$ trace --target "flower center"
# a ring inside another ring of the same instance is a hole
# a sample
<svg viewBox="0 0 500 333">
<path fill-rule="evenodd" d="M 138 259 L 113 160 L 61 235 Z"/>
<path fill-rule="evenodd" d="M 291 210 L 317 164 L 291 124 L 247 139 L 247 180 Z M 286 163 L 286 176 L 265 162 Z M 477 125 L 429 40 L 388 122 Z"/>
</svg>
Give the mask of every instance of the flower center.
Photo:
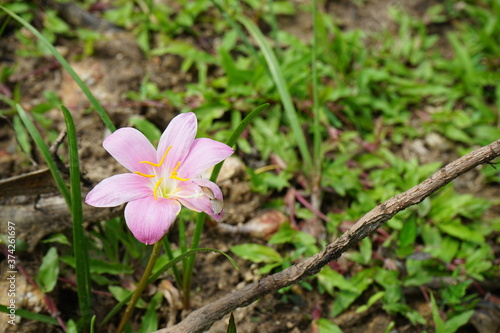
<svg viewBox="0 0 500 333">
<path fill-rule="evenodd" d="M 158 197 L 158 193 L 160 197 L 168 198 L 173 195 L 177 190 L 177 182 L 173 181 L 170 181 L 170 179 L 180 181 L 188 181 L 188 178 L 182 178 L 178 176 L 178 170 L 182 162 L 178 161 L 167 180 L 164 182 L 165 177 L 158 178 L 161 173 L 160 168 L 164 163 L 169 152 L 173 148 L 170 145 L 166 150 L 161 159 L 159 163 L 155 163 L 148 161 L 141 161 L 138 163 L 143 163 L 151 165 L 155 174 L 146 174 L 139 172 L 133 172 L 147 178 L 154 178 L 158 179 L 155 183 L 153 190 L 153 194 L 155 201 Z"/>
</svg>

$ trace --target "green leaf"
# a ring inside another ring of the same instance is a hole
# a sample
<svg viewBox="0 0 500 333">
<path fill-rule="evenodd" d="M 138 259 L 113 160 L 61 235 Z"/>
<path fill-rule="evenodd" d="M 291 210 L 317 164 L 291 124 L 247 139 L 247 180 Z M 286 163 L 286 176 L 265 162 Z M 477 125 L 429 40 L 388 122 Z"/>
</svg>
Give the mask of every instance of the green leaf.
<svg viewBox="0 0 500 333">
<path fill-rule="evenodd" d="M 362 260 L 362 263 L 366 265 L 371 261 L 372 255 L 372 243 L 370 237 L 365 237 L 367 238 L 362 239 L 360 246 L 360 252 Z"/>
<path fill-rule="evenodd" d="M 385 296 L 385 292 L 383 291 L 379 291 L 371 296 L 365 304 L 361 306 L 356 309 L 356 313 L 359 313 L 363 312 L 367 310 L 374 304 Z"/>
<path fill-rule="evenodd" d="M 58 234 L 53 234 L 48 237 L 41 242 L 44 243 L 57 243 L 71 246 L 71 244 L 66 236 L 67 235 L 65 235 L 61 233 L 56 233 Z"/>
<path fill-rule="evenodd" d="M 163 299 L 163 295 L 161 292 L 157 292 L 152 298 L 147 308 L 146 312 L 142 318 L 141 326 L 139 332 L 140 333 L 147 333 L 152 332 L 157 330 L 159 321 L 158 318 L 158 313 L 157 309 L 161 306 L 161 303 Z"/>
<path fill-rule="evenodd" d="M 132 116 L 129 120 L 130 124 L 134 126 L 147 137 L 150 142 L 155 146 L 156 146 L 159 140 L 161 135 L 161 131 L 152 123 L 146 119 L 142 117 L 136 116 Z"/>
<path fill-rule="evenodd" d="M 251 261 L 255 263 L 282 263 L 283 259 L 279 253 L 275 250 L 267 246 L 251 243 L 245 243 L 247 244 L 242 244 L 231 247 L 231 251 L 242 258 Z"/>
<path fill-rule="evenodd" d="M 74 320 L 70 319 L 67 323 L 66 328 L 66 333 L 78 333 L 78 329 L 77 325 Z"/>
<path fill-rule="evenodd" d="M 444 129 L 444 134 L 449 138 L 453 140 L 465 143 L 471 143 L 471 139 L 468 134 L 464 131 L 458 128 L 453 125 L 449 125 L 451 126 L 445 126 Z"/>
<path fill-rule="evenodd" d="M 460 239 L 466 241 L 470 241 L 478 243 L 483 243 L 484 239 L 483 235 L 469 227 L 460 223 L 459 219 L 455 219 L 447 223 L 440 223 L 436 226 L 443 232 Z"/>
<path fill-rule="evenodd" d="M 452 237 L 447 236 L 443 240 L 441 246 L 441 252 L 439 256 L 439 258 L 448 263 L 450 263 L 454 259 L 457 254 L 460 245 L 459 241 Z"/>
<path fill-rule="evenodd" d="M 410 218 L 408 218 L 404 224 L 399 236 L 400 245 L 401 247 L 405 247 L 410 245 L 414 243 L 417 236 L 417 230 L 416 217 L 412 215 Z"/>
<path fill-rule="evenodd" d="M 291 227 L 289 223 L 284 223 L 284 224 L 280 226 L 279 230 L 274 234 L 272 236 L 269 240 L 269 244 L 277 244 L 292 243 L 297 232 L 299 232 Z"/>
<path fill-rule="evenodd" d="M 238 19 L 246 28 L 258 44 L 266 60 L 269 70 L 280 95 L 281 100 L 289 123 L 291 127 L 302 158 L 304 162 L 304 167 L 309 170 L 313 165 L 310 152 L 303 132 L 299 121 L 297 112 L 295 108 L 288 88 L 281 69 L 274 53 L 256 24 L 246 17 L 240 15 Z"/>
<path fill-rule="evenodd" d="M 93 312 L 92 309 L 91 281 L 89 265 L 89 256 L 86 236 L 83 227 L 83 217 L 82 198 L 81 183 L 77 137 L 75 126 L 70 112 L 66 107 L 61 106 L 66 125 L 70 165 L 69 167 L 70 173 L 70 187 L 71 203 L 70 207 L 73 229 L 73 249 L 75 256 L 76 279 L 79 304 L 85 330 L 90 327 L 91 316 Z"/>
<path fill-rule="evenodd" d="M 132 274 L 133 272 L 129 265 L 122 264 L 118 262 L 109 262 L 104 260 L 98 259 L 90 259 L 90 273 L 95 274 Z M 64 256 L 66 257 L 61 257 L 61 261 L 62 261 L 71 266 L 76 268 L 75 257 Z"/>
<path fill-rule="evenodd" d="M 431 292 L 431 300 L 432 314 L 436 328 L 436 333 L 449 333 L 449 332 L 445 330 L 445 326 L 444 322 L 440 316 L 438 308 L 433 294 Z"/>
<path fill-rule="evenodd" d="M 29 139 L 28 134 L 25 129 L 19 116 L 15 116 L 13 120 L 13 127 L 16 134 L 16 138 L 23 151 L 29 156 L 31 153 L 31 144 Z"/>
<path fill-rule="evenodd" d="M 59 323 L 56 318 L 46 315 L 44 315 L 19 308 L 17 308 L 15 314 L 17 316 L 31 320 L 56 326 L 60 324 Z M 5 314 L 10 314 L 11 309 L 7 308 L 7 306 L 1 305 L 0 306 L 0 312 L 7 313 Z"/>
<path fill-rule="evenodd" d="M 404 279 L 403 286 L 421 286 L 433 280 L 433 274 L 426 269 L 424 260 L 417 260 L 407 259 L 406 264 L 407 272 L 409 276 Z"/>
<path fill-rule="evenodd" d="M 256 108 L 241 121 L 230 137 L 226 142 L 227 146 L 233 147 L 236 143 L 241 134 L 257 116 L 269 107 L 270 103 L 265 103 Z M 217 178 L 222 167 L 223 162 L 219 162 L 214 168 L 211 175 L 210 180 L 215 182 Z"/>
<path fill-rule="evenodd" d="M 321 318 L 317 320 L 316 321 L 319 333 L 342 333 L 342 331 L 339 326 L 324 318 Z"/>
<path fill-rule="evenodd" d="M 58 188 L 66 202 L 69 208 L 71 208 L 71 198 L 70 193 L 66 184 L 50 153 L 49 149 L 47 145 L 43 139 L 40 133 L 23 108 L 18 104 L 16 104 L 17 111 L 24 125 L 35 143 L 37 147 L 40 151 L 51 172 L 53 178 Z M 0 8 L 2 8 L 1 4 Z"/>
<path fill-rule="evenodd" d="M 236 326 L 234 318 L 232 311 L 230 317 L 230 318 L 228 326 L 227 333 L 237 333 L 237 332 Z"/>
<path fill-rule="evenodd" d="M 37 280 L 40 287 L 43 292 L 47 293 L 52 291 L 56 285 L 59 272 L 59 258 L 55 247 L 51 247 L 45 256 L 43 257 L 41 265 L 39 269 Z"/>
<path fill-rule="evenodd" d="M 162 274 L 166 271 L 171 268 L 179 262 L 183 260 L 188 257 L 200 252 L 215 252 L 224 255 L 231 263 L 237 270 L 238 267 L 232 258 L 228 255 L 220 251 L 214 249 L 206 248 L 198 248 L 189 250 L 173 259 L 166 264 L 155 272 L 148 280 L 147 284 L 150 284 L 158 278 Z M 121 299 L 119 303 L 111 310 L 101 322 L 100 327 L 106 324 L 132 297 L 133 293 L 127 291 L 124 293 L 119 295 Z M 110 287 L 110 291 L 115 288 Z"/>
<path fill-rule="evenodd" d="M 474 310 L 470 310 L 458 314 L 455 316 L 447 320 L 444 326 L 444 332 L 456 332 L 459 328 L 468 323 L 470 319 L 473 315 L 474 314 Z"/>
<path fill-rule="evenodd" d="M 126 302 L 131 298 L 132 294 L 131 292 L 121 287 L 117 286 L 108 286 L 108 288 L 111 293 L 115 298 L 117 300 L 121 303 L 122 302 Z M 143 309 L 147 307 L 147 304 L 140 297 L 136 305 L 137 308 L 141 308 Z"/>
<path fill-rule="evenodd" d="M 358 288 L 349 281 L 345 279 L 343 275 L 329 267 L 330 266 L 325 266 L 320 272 L 317 276 L 319 282 L 326 290 L 330 295 L 334 296 L 334 288 L 337 288 L 341 290 L 345 290 L 354 292 L 358 292 Z"/>
</svg>

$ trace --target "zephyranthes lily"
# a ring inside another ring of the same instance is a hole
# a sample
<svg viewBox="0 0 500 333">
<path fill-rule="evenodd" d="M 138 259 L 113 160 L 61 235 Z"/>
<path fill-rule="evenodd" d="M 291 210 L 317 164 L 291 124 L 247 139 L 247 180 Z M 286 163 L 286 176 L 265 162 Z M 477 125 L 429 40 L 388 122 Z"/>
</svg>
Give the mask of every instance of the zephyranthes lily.
<svg viewBox="0 0 500 333">
<path fill-rule="evenodd" d="M 143 134 L 134 128 L 120 128 L 104 140 L 103 146 L 113 157 L 131 172 L 106 178 L 87 194 L 86 203 L 98 207 L 113 207 L 128 202 L 125 208 L 125 218 L 129 228 L 137 239 L 146 244 L 153 244 L 162 237 L 171 225 L 180 211 L 182 205 L 197 212 L 204 211 L 217 221 L 221 220 L 222 212 L 214 210 L 212 200 L 222 201 L 222 194 L 220 189 L 215 183 L 199 177 L 205 170 L 225 159 L 233 153 L 233 149 L 222 143 L 206 138 L 195 139 L 197 128 L 197 120 L 194 113 L 185 113 L 175 117 L 160 138 L 157 151 Z M 209 188 L 213 194 L 213 198 L 209 198 L 201 188 Z"/>
</svg>

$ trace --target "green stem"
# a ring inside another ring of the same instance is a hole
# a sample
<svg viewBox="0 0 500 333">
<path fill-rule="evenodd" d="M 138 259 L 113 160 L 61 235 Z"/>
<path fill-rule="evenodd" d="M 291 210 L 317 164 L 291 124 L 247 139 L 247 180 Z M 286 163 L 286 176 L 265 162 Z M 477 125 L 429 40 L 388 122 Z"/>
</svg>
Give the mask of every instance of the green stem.
<svg viewBox="0 0 500 333">
<path fill-rule="evenodd" d="M 237 140 L 246 127 L 250 124 L 251 121 L 267 108 L 270 104 L 266 103 L 259 106 L 246 116 L 240 123 L 226 143 L 228 146 L 232 147 L 236 144 Z M 188 258 L 185 270 L 183 273 L 183 301 L 185 309 L 190 309 L 190 290 L 192 278 L 192 273 L 194 268 L 195 256 L 193 256 Z M 196 249 L 199 243 L 204 224 L 205 217 L 205 213 L 199 213 L 197 219 L 191 245 L 191 249 Z M 223 162 L 221 162 L 214 167 L 210 178 L 211 182 L 215 182 L 221 169 Z"/>
<path fill-rule="evenodd" d="M 170 243 L 167 236 L 163 237 L 164 249 L 166 253 L 169 260 L 171 262 L 174 258 Z M 178 288 L 182 288 L 182 279 L 179 271 L 176 265 L 172 267 Z"/>
<path fill-rule="evenodd" d="M 160 251 L 162 244 L 161 240 L 154 244 L 150 259 L 146 268 L 137 286 L 133 296 L 129 304 L 128 305 L 116 331 L 118 333 L 122 332 L 132 313 L 134 308 L 142 293 L 146 286 L 147 286 L 149 277 L 151 274 Z"/>
<path fill-rule="evenodd" d="M 190 310 L 190 291 L 192 278 L 192 274 L 194 267 L 195 259 L 195 255 L 190 257 L 183 261 L 183 266 L 184 270 L 183 275 L 183 305 L 185 310 Z M 203 228 L 205 217 L 205 213 L 200 213 L 197 217 L 196 223 L 191 245 L 191 249 L 196 249 L 198 246 Z"/>
</svg>

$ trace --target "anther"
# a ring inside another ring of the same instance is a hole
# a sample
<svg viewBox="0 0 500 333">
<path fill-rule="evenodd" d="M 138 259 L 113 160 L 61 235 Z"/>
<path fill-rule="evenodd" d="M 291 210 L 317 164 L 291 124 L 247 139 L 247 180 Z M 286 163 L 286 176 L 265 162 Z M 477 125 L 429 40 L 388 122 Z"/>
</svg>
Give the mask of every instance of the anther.
<svg viewBox="0 0 500 333">
<path fill-rule="evenodd" d="M 181 178 L 177 176 L 177 171 L 180 166 L 181 162 L 178 162 L 176 166 L 172 172 L 170 178 L 173 179 L 174 179 L 182 181 L 187 181 L 190 179 L 187 179 Z"/>
</svg>

